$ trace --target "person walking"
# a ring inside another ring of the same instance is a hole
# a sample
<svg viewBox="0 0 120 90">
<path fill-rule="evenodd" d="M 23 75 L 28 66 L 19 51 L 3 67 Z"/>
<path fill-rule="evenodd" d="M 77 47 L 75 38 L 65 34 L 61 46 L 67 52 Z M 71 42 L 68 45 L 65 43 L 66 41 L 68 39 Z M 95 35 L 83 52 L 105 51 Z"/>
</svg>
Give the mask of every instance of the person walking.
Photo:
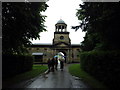
<svg viewBox="0 0 120 90">
<path fill-rule="evenodd" d="M 51 70 L 52 65 L 50 57 L 47 62 L 48 64 L 48 72 L 52 71 Z"/>
<path fill-rule="evenodd" d="M 55 61 L 55 68 L 57 71 L 58 62 L 58 58 L 56 56 Z"/>
<path fill-rule="evenodd" d="M 54 72 L 54 68 L 55 62 L 54 58 L 52 58 L 51 63 L 51 71 Z"/>
<path fill-rule="evenodd" d="M 62 72 L 64 68 L 64 58 L 61 58 L 60 61 L 60 68 Z"/>
</svg>

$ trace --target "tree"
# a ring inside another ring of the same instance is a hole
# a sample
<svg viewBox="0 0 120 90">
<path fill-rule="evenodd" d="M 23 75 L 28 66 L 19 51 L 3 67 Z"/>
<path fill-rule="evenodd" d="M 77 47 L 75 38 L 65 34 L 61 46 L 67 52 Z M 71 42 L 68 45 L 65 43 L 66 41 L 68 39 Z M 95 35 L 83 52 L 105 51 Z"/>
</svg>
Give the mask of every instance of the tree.
<svg viewBox="0 0 120 90">
<path fill-rule="evenodd" d="M 48 5 L 44 2 L 31 2 L 33 3 L 27 2 L 16 3 L 10 2 L 3 2 L 2 5 L 2 21 L 3 37 L 3 53 L 9 53 L 13 54 L 14 53 L 19 54 L 24 52 L 25 51 L 25 47 L 31 44 L 30 39 L 35 39 L 39 38 L 40 39 L 39 33 L 45 31 L 46 31 L 44 24 L 46 15 L 45 17 L 40 13 L 43 12 L 47 9 Z"/>
<path fill-rule="evenodd" d="M 84 38 L 84 41 L 81 42 L 81 49 L 84 51 L 89 51 L 93 50 L 96 46 L 97 43 L 101 43 L 99 41 L 99 37 L 97 37 L 97 33 L 90 34 L 90 36 L 87 32 Z"/>
<path fill-rule="evenodd" d="M 72 28 L 78 30 L 80 28 L 82 28 L 83 31 L 87 31 L 87 35 L 88 34 L 85 39 L 83 43 L 82 43 L 84 47 L 85 45 L 88 46 L 92 44 L 90 43 L 94 43 L 95 44 L 93 49 L 95 48 L 106 49 L 111 50 L 116 49 L 120 49 L 119 38 L 119 31 L 120 15 L 120 2 L 117 3 L 113 2 L 115 3 L 98 2 L 94 3 L 90 2 L 85 2 L 82 4 L 80 4 L 80 10 L 79 8 L 76 14 L 76 16 L 77 16 L 80 21 L 81 19 L 81 24 L 77 26 L 73 26 Z M 94 40 L 94 37 L 93 39 L 92 36 L 97 36 L 95 37 L 98 39 Z M 93 42 L 88 42 L 91 41 Z M 97 43 L 96 41 L 97 40 Z M 87 43 L 89 44 L 86 44 Z"/>
</svg>

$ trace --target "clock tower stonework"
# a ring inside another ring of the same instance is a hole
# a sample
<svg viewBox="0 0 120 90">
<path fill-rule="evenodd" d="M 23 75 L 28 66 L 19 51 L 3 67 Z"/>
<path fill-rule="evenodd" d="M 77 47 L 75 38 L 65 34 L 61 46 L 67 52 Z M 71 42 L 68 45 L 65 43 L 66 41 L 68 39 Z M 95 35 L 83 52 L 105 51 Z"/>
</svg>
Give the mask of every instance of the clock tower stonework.
<svg viewBox="0 0 120 90">
<path fill-rule="evenodd" d="M 61 18 L 55 25 L 55 30 L 54 34 L 53 45 L 59 45 L 57 44 L 66 45 L 70 46 L 71 45 L 71 41 L 69 37 L 69 32 L 67 30 L 67 25 Z"/>
</svg>

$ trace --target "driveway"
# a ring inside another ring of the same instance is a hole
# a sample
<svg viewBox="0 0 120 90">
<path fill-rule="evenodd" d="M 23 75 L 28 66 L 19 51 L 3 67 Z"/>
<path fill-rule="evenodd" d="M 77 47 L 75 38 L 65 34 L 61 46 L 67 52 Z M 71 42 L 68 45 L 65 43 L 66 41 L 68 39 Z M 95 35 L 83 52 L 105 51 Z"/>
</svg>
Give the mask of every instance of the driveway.
<svg viewBox="0 0 120 90">
<path fill-rule="evenodd" d="M 69 74 L 68 69 L 68 65 L 65 65 L 64 69 L 62 72 L 59 67 L 57 71 L 51 72 L 45 75 L 43 74 L 33 79 L 31 79 L 31 82 L 27 83 L 23 82 L 12 87 L 17 88 L 89 88 L 88 85 L 87 85 L 80 80 L 80 79 Z"/>
</svg>

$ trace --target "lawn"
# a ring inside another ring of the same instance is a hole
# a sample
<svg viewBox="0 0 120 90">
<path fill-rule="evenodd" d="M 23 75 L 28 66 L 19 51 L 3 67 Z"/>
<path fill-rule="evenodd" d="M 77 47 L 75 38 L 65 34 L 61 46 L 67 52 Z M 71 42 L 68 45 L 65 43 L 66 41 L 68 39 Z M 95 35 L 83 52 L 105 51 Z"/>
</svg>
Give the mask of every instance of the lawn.
<svg viewBox="0 0 120 90">
<path fill-rule="evenodd" d="M 91 76 L 80 68 L 80 64 L 73 64 L 69 66 L 69 71 L 71 75 L 81 78 L 82 81 L 83 79 L 83 82 L 87 83 L 90 87 L 95 88 L 106 88 L 104 85 Z"/>
<path fill-rule="evenodd" d="M 33 65 L 33 69 L 30 71 L 17 75 L 14 77 L 7 79 L 4 81 L 2 82 L 4 83 L 3 86 L 9 86 L 23 81 L 31 79 L 41 74 L 47 70 L 47 68 L 48 70 L 47 65 Z"/>
</svg>

